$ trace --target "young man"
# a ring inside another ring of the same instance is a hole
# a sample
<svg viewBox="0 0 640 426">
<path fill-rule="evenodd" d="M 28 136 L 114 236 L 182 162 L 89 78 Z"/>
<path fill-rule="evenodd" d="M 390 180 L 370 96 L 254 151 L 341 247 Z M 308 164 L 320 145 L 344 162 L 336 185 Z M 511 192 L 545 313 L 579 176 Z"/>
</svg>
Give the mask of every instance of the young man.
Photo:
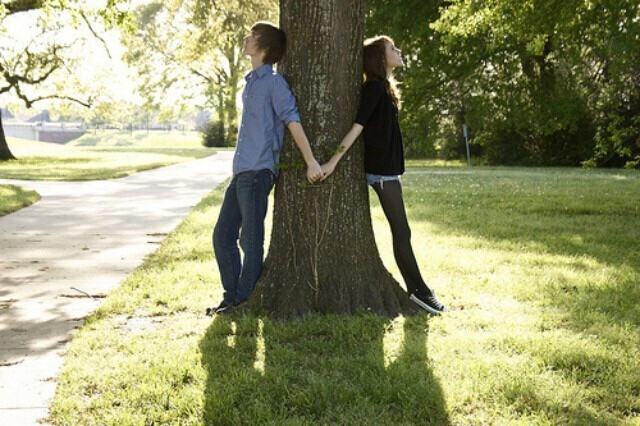
<svg viewBox="0 0 640 426">
<path fill-rule="evenodd" d="M 207 315 L 224 312 L 246 301 L 252 292 L 262 270 L 264 234 L 264 221 L 267 210 L 268 196 L 277 176 L 276 164 L 279 158 L 286 126 L 290 131 L 307 164 L 307 178 L 312 184 L 323 177 L 322 169 L 314 157 L 302 126 L 295 99 L 285 79 L 273 70 L 272 65 L 282 59 L 286 48 L 286 37 L 284 32 L 269 22 L 258 22 L 251 28 L 251 34 L 244 38 L 243 53 L 250 56 L 253 70 L 245 76 L 246 86 L 243 92 L 243 112 L 233 164 L 233 177 L 225 195 L 213 236 L 213 244 L 224 291 L 223 301 L 216 307 L 208 308 Z M 244 256 L 242 263 L 238 246 L 238 237 Z"/>
</svg>

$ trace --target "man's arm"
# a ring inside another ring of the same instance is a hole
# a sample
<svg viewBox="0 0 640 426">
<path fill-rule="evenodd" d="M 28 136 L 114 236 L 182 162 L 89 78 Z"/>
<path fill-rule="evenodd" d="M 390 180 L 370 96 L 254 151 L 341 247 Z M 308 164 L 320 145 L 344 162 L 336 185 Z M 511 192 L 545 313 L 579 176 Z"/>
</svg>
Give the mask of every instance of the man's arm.
<svg viewBox="0 0 640 426">
<path fill-rule="evenodd" d="M 321 179 L 324 174 L 319 164 L 313 155 L 309 142 L 301 124 L 296 121 L 292 121 L 287 126 L 291 133 L 293 138 L 301 153 L 307 166 L 307 178 L 310 183 L 314 183 Z"/>
<path fill-rule="evenodd" d="M 279 118 L 284 122 L 291 133 L 295 142 L 302 154 L 307 167 L 307 178 L 309 182 L 314 183 L 323 177 L 322 169 L 314 157 L 308 140 L 300 122 L 301 121 L 295 98 L 286 81 L 281 75 L 275 75 L 272 101 L 274 110 Z"/>
</svg>

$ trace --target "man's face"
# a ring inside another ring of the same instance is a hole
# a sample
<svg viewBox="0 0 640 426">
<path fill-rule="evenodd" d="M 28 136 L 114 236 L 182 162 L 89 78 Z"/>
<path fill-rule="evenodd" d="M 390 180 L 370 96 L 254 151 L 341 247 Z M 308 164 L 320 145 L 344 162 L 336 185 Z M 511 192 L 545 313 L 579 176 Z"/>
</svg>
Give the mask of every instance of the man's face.
<svg viewBox="0 0 640 426">
<path fill-rule="evenodd" d="M 243 47 L 243 51 L 242 49 L 243 54 L 251 56 L 255 56 L 259 53 L 259 49 L 257 39 L 258 41 L 258 37 L 256 33 L 252 31 L 251 33 L 244 38 Z"/>
</svg>

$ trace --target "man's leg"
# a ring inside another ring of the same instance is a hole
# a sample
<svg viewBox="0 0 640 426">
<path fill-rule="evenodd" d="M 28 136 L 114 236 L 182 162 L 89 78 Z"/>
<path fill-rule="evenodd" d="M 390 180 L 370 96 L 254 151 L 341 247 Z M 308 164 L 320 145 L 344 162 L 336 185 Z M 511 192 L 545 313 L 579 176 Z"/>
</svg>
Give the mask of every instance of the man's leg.
<svg viewBox="0 0 640 426">
<path fill-rule="evenodd" d="M 214 229 L 213 236 L 213 245 L 216 258 L 224 291 L 223 301 L 227 303 L 234 303 L 237 299 L 237 290 L 241 267 L 240 255 L 238 245 L 239 232 L 241 224 L 241 214 L 238 202 L 237 185 L 237 176 L 234 176 L 229 186 L 226 191 L 217 222 Z"/>
<path fill-rule="evenodd" d="M 237 299 L 240 304 L 249 298 L 262 271 L 264 235 L 264 222 L 267 211 L 269 194 L 274 182 L 273 173 L 269 170 L 261 170 L 242 173 L 238 178 L 238 198 L 242 219 L 240 242 L 244 256 L 240 277 L 238 282 Z"/>
</svg>

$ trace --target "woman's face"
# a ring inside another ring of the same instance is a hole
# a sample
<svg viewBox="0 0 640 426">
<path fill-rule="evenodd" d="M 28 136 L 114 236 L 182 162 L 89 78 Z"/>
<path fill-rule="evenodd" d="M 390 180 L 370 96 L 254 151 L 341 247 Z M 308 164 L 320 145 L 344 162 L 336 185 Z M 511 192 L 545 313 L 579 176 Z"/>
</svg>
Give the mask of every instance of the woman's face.
<svg viewBox="0 0 640 426">
<path fill-rule="evenodd" d="M 397 48 L 394 44 L 390 43 L 386 43 L 385 56 L 386 66 L 392 68 L 403 66 L 403 60 L 401 54 L 401 50 Z"/>
</svg>

